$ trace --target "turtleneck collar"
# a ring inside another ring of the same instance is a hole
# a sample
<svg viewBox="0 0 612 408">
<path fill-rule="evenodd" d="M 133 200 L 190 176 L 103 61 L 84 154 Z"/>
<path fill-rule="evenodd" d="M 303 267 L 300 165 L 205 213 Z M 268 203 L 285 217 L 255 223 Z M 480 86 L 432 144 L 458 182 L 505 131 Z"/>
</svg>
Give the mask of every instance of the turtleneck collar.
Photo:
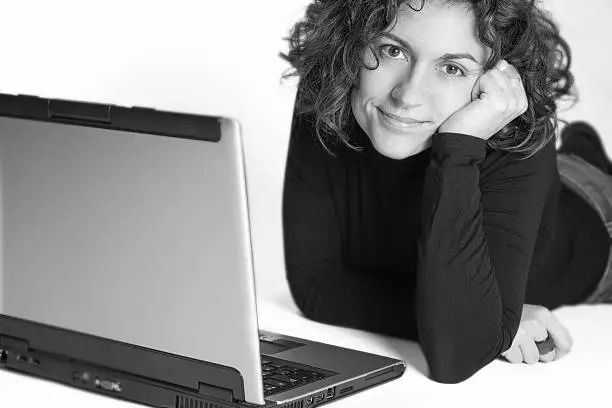
<svg viewBox="0 0 612 408">
<path fill-rule="evenodd" d="M 370 139 L 360 126 L 356 125 L 353 129 L 353 136 L 358 145 L 363 147 L 361 154 L 377 168 L 384 170 L 405 173 L 410 173 L 424 171 L 428 165 L 430 160 L 430 155 L 432 150 L 431 146 L 418 153 L 402 159 L 396 159 L 390 158 L 378 152 L 373 145 Z"/>
</svg>

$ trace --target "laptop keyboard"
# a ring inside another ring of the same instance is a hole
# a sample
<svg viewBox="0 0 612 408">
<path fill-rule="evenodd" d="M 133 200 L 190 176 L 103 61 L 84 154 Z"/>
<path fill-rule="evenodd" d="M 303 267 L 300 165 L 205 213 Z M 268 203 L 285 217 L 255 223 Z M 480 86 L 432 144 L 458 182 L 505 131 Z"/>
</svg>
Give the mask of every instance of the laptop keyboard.
<svg viewBox="0 0 612 408">
<path fill-rule="evenodd" d="M 288 361 L 282 361 L 275 359 L 270 359 L 269 356 L 261 355 L 264 392 L 264 396 L 268 396 L 320 380 L 331 376 L 320 371 L 315 371 L 300 365 L 294 364 Z"/>
</svg>

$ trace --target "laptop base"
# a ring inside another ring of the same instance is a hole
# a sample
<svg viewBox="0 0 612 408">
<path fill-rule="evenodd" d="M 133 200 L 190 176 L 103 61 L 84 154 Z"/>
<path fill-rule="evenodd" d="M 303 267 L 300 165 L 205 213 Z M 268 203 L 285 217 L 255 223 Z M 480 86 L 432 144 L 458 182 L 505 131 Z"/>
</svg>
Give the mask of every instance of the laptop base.
<svg viewBox="0 0 612 408">
<path fill-rule="evenodd" d="M 264 408 L 278 406 L 273 402 L 269 402 L 265 405 L 255 405 L 244 402 L 240 403 L 235 403 L 218 400 L 175 385 L 152 380 L 67 358 L 29 351 L 25 353 L 4 349 L 2 353 L 2 367 L 7 369 L 57 382 L 110 397 L 126 400 L 155 407 L 174 408 L 229 408 L 260 407 Z"/>
<path fill-rule="evenodd" d="M 107 369 L 71 359 L 64 359 L 30 351 L 25 354 L 5 349 L 0 351 L 0 370 L 5 369 L 23 374 L 56 382 L 83 390 L 92 392 L 113 398 L 130 401 L 153 407 L 168 408 L 242 408 L 249 407 L 272 408 L 314 408 L 346 397 L 393 380 L 401 376 L 405 370 L 401 365 L 388 369 L 366 379 L 357 379 L 350 383 L 337 386 L 282 404 L 267 400 L 265 405 L 256 405 L 245 402 L 235 403 L 218 400 L 177 386 Z"/>
</svg>

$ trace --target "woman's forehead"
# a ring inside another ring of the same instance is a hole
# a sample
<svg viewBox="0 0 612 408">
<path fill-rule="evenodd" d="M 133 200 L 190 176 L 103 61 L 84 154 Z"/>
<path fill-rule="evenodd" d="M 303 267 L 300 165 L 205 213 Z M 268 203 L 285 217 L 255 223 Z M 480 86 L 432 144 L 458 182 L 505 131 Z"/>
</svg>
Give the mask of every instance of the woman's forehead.
<svg viewBox="0 0 612 408">
<path fill-rule="evenodd" d="M 488 54 L 487 48 L 479 41 L 478 36 L 475 17 L 470 4 L 440 1 L 425 1 L 421 10 L 416 11 L 409 7 L 407 3 L 402 3 L 394 23 L 387 31 L 409 43 L 411 47 L 422 52 L 441 53 L 469 53 L 473 55 L 480 61 L 484 61 Z"/>
</svg>

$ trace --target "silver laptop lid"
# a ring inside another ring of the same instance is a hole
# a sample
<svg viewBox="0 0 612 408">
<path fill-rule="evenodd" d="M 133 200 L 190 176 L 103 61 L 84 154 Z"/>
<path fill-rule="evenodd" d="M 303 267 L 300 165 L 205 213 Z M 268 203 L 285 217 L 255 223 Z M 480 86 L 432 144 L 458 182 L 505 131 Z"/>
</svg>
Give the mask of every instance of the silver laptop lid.
<svg viewBox="0 0 612 408">
<path fill-rule="evenodd" d="M 220 118 L 221 140 L 215 143 L 203 141 L 59 123 L 0 117 L 0 257 L 0 314 L 11 316 L 236 368 L 243 376 L 246 402 L 264 404 L 261 375 L 255 293 L 241 135 L 237 121 Z"/>
</svg>

